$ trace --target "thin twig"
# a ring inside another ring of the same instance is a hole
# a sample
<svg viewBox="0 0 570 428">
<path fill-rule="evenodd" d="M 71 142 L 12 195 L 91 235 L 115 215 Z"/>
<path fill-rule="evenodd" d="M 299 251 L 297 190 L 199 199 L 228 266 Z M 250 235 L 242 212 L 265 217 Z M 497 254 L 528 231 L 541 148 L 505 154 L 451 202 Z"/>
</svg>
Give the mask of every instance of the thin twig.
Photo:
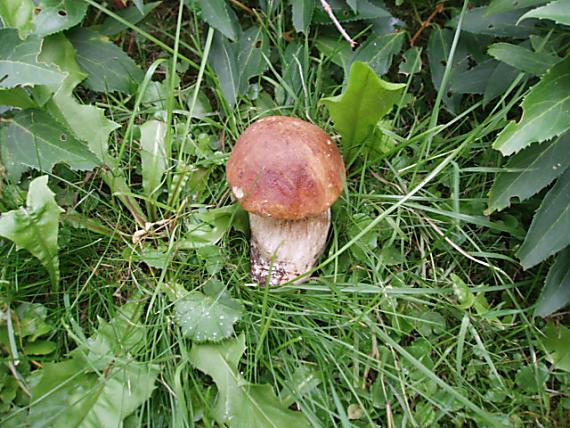
<svg viewBox="0 0 570 428">
<path fill-rule="evenodd" d="M 358 43 L 352 39 L 344 29 L 336 17 L 329 3 L 325 0 L 321 0 L 321 4 L 323 8 L 327 13 L 334 24 L 343 37 L 349 42 L 352 48 L 357 47 Z"/>
<path fill-rule="evenodd" d="M 428 18 L 423 22 L 421 26 L 414 35 L 410 41 L 410 46 L 414 46 L 417 40 L 423 31 L 430 25 L 432 20 L 434 19 L 436 15 L 444 11 L 444 4 L 442 3 L 438 3 L 435 8 L 435 9 Z"/>
<path fill-rule="evenodd" d="M 254 10 L 249 7 L 241 2 L 237 0 L 230 0 L 231 3 L 243 10 L 252 15 L 256 15 L 255 14 Z"/>
</svg>

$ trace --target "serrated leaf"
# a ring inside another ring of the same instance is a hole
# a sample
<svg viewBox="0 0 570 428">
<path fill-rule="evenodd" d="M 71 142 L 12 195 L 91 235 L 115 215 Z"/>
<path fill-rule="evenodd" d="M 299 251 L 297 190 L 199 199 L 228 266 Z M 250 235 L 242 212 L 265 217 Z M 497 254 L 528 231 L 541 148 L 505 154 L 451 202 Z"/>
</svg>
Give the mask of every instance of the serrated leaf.
<svg viewBox="0 0 570 428">
<path fill-rule="evenodd" d="M 144 325 L 139 321 L 142 313 L 142 306 L 139 301 L 130 301 L 118 309 L 114 317 L 108 322 L 98 316 L 99 326 L 96 332 L 84 342 L 78 341 L 78 347 L 70 354 L 76 357 L 86 361 L 92 369 L 103 370 L 107 365 L 112 363 L 115 357 L 125 354 L 134 354 L 145 345 L 144 341 L 146 329 Z"/>
<path fill-rule="evenodd" d="M 401 51 L 405 35 L 404 31 L 390 34 L 370 37 L 363 45 L 358 48 L 353 57 L 353 62 L 359 61 L 367 63 L 372 67 L 377 74 L 381 76 L 387 73 L 393 61 L 393 57 Z"/>
<path fill-rule="evenodd" d="M 223 287 L 217 287 L 211 283 L 204 290 L 206 294 L 198 291 L 192 291 L 175 303 L 176 317 L 177 322 L 181 328 L 184 335 L 197 342 L 218 342 L 232 336 L 234 333 L 233 325 L 240 319 L 243 311 L 243 306 L 239 301 L 232 299 Z"/>
<path fill-rule="evenodd" d="M 526 19 L 531 18 L 546 19 L 554 21 L 559 24 L 570 26 L 570 5 L 567 0 L 558 0 L 547 4 L 547 5 L 529 11 L 520 18 L 519 22 Z"/>
<path fill-rule="evenodd" d="M 567 112 L 570 111 L 570 55 L 568 57 L 554 66 L 542 79 L 538 84 L 533 87 L 525 98 L 521 105 L 524 111 L 522 118 L 518 123 L 511 121 L 503 130 L 493 144 L 493 148 L 500 150 L 503 155 L 509 155 L 517 152 L 533 142 L 541 142 L 560 135 L 570 128 Z"/>
<path fill-rule="evenodd" d="M 523 267 L 527 269 L 539 263 L 570 244 L 570 235 L 568 232 L 570 229 L 570 169 L 567 169 L 565 173 L 560 177 L 550 191 L 546 195 L 540 207 L 536 212 L 524 242 L 517 253 Z"/>
<path fill-rule="evenodd" d="M 56 204 L 53 193 L 47 185 L 48 177 L 43 176 L 35 179 L 30 183 L 26 201 L 26 207 L 3 213 L 0 217 L 0 236 L 13 241 L 18 249 L 26 249 L 42 263 L 48 272 L 53 286 L 57 287 L 59 280 L 58 235 L 59 219 L 60 213 L 64 211 Z"/>
<path fill-rule="evenodd" d="M 42 0 L 36 9 L 40 11 L 34 17 L 34 33 L 40 36 L 44 36 L 56 33 L 70 28 L 80 23 L 83 19 L 87 11 L 88 3 L 81 0 Z"/>
<path fill-rule="evenodd" d="M 62 33 L 45 38 L 40 58 L 57 66 L 61 71 L 66 72 L 68 76 L 60 87 L 50 89 L 54 93 L 45 106 L 51 115 L 62 124 L 71 130 L 78 139 L 86 142 L 90 150 L 100 161 L 109 165 L 113 163 L 108 154 L 108 139 L 111 132 L 116 129 L 119 125 L 105 117 L 104 110 L 91 105 L 81 104 L 73 94 L 73 90 L 87 75 L 82 71 L 77 63 L 75 49 Z"/>
<path fill-rule="evenodd" d="M 546 278 L 544 287 L 537 302 L 534 315 L 537 316 L 545 317 L 564 307 L 570 303 L 570 247 L 565 249 L 558 254 L 555 262 L 551 267 Z"/>
<path fill-rule="evenodd" d="M 237 17 L 235 13 L 227 3 L 226 0 L 196 0 L 201 7 L 204 20 L 210 25 L 231 40 L 236 40 L 238 36 L 239 25 Z"/>
<path fill-rule="evenodd" d="M 236 205 L 213 209 L 204 212 L 196 213 L 191 216 L 187 225 L 188 232 L 184 234 L 184 237 L 178 242 L 179 248 L 188 249 L 194 249 L 215 244 L 224 236 L 231 226 L 232 219 L 236 211 Z"/>
<path fill-rule="evenodd" d="M 516 377 L 516 383 L 521 389 L 529 393 L 538 393 L 543 390 L 549 377 L 549 371 L 543 363 L 540 363 L 536 366 L 526 366 L 518 370 Z"/>
<path fill-rule="evenodd" d="M 34 108 L 38 107 L 37 105 L 23 88 L 14 88 L 10 89 L 0 89 L 0 106 L 9 106 L 16 107 L 21 109 Z"/>
<path fill-rule="evenodd" d="M 315 0 L 288 0 L 292 8 L 292 13 L 293 23 L 294 27 L 297 32 L 302 32 L 307 34 L 311 23 L 313 14 L 315 7 Z"/>
<path fill-rule="evenodd" d="M 0 16 L 5 28 L 16 28 L 21 38 L 24 39 L 30 34 L 33 28 L 33 21 L 32 23 L 34 4 L 32 0 L 2 0 L 0 3 Z"/>
<path fill-rule="evenodd" d="M 553 322 L 549 322 L 544 332 L 545 336 L 542 340 L 542 342 L 546 349 L 550 353 L 549 357 L 556 368 L 570 372 L 570 329 L 562 325 L 555 326 Z"/>
<path fill-rule="evenodd" d="M 112 92 L 117 91 L 129 93 L 138 85 L 144 76 L 143 72 L 125 52 L 102 36 L 86 29 L 77 29 L 67 35 L 77 51 L 77 61 L 83 70 L 89 74 L 84 84 L 92 90 L 100 92 Z"/>
<path fill-rule="evenodd" d="M 225 424 L 231 428 L 278 428 L 287 427 L 304 428 L 310 426 L 309 422 L 303 414 L 286 408 L 276 397 L 270 385 L 258 385 L 248 383 L 238 372 L 238 363 L 246 348 L 245 343 L 245 337 L 242 333 L 239 338 L 224 341 L 220 344 L 214 344 L 202 345 L 194 344 L 190 352 L 190 362 L 199 370 L 212 377 L 218 389 L 218 395 L 213 412 L 213 416 L 219 424 Z"/>
<path fill-rule="evenodd" d="M 141 159 L 143 182 L 143 188 L 146 195 L 150 197 L 158 190 L 162 180 L 162 177 L 168 166 L 168 160 L 166 154 L 166 148 L 164 139 L 166 134 L 166 123 L 155 120 L 150 120 L 141 125 Z"/>
<path fill-rule="evenodd" d="M 488 14 L 487 7 L 479 7 L 467 10 L 464 16 L 461 29 L 466 32 L 499 37 L 526 38 L 530 35 L 538 31 L 534 22 L 530 21 L 523 23 L 517 23 L 524 11 L 511 11 L 493 14 Z M 447 25 L 455 29 L 459 21 L 459 14 L 448 22 Z"/>
<path fill-rule="evenodd" d="M 42 43 L 42 39 L 35 36 L 30 36 L 25 40 L 20 40 L 17 30 L 12 29 L 0 29 L 0 88 L 12 88 L 18 86 L 27 86 L 44 84 L 49 85 L 56 85 L 62 83 L 66 75 L 60 72 L 52 66 L 38 61 L 38 56 L 40 52 Z"/>
<path fill-rule="evenodd" d="M 41 52 L 38 58 L 40 61 L 51 64 L 57 67 L 62 73 L 67 74 L 61 89 L 62 91 L 69 92 L 74 89 L 77 85 L 87 77 L 87 74 L 81 70 L 76 60 L 76 52 L 74 47 L 64 34 L 56 34 L 44 38 Z M 51 90 L 54 92 L 61 88 L 55 87 Z"/>
<path fill-rule="evenodd" d="M 61 426 L 76 428 L 120 427 L 124 419 L 131 414 L 149 398 L 154 390 L 158 369 L 148 364 L 131 361 L 111 367 L 104 377 L 100 373 L 89 372 L 77 359 L 60 363 L 46 363 L 43 370 L 43 375 L 38 385 L 32 389 L 32 399 L 35 403 L 30 412 L 29 420 L 34 428 Z"/>
<path fill-rule="evenodd" d="M 32 387 L 32 403 L 29 420 L 32 427 L 64 426 L 69 427 L 101 427 L 122 426 L 123 420 L 147 400 L 152 393 L 159 370 L 155 365 L 134 360 L 129 353 L 133 347 L 133 342 L 144 343 L 144 327 L 137 323 L 140 304 L 131 302 L 119 310 L 119 316 L 107 323 L 103 322 L 94 336 L 87 340 L 87 348 L 82 344 L 72 352 L 72 358 L 58 363 L 45 363 L 43 369 L 34 372 L 35 380 Z M 142 330 L 143 336 L 137 335 L 133 337 L 129 332 L 134 327 L 136 331 Z"/>
<path fill-rule="evenodd" d="M 496 59 L 505 63 L 521 71 L 536 75 L 541 75 L 547 72 L 547 70 L 553 67 L 556 63 L 560 61 L 560 58 L 545 52 L 534 52 L 524 47 L 507 43 L 496 43 L 489 46 L 488 50 L 488 54 Z"/>
<path fill-rule="evenodd" d="M 497 210 L 499 211 L 509 206 L 511 198 L 518 197 L 520 201 L 524 201 L 549 184 L 563 173 L 570 165 L 570 158 L 567 154 L 570 147 L 570 134 L 566 133 L 561 137 L 550 143 L 534 144 L 512 157 L 502 170 L 497 176 L 489 193 L 489 206 L 485 213 L 489 214 Z"/>
<path fill-rule="evenodd" d="M 0 153 L 9 176 L 14 180 L 18 180 L 23 172 L 31 168 L 50 173 L 56 163 L 65 163 L 75 170 L 90 170 L 97 166 L 99 162 L 95 155 L 83 144 L 74 138 L 69 131 L 55 121 L 46 112 L 39 110 L 25 110 L 17 114 L 11 119 L 7 121 L 7 126 L 0 128 Z"/>
<path fill-rule="evenodd" d="M 535 6 L 543 4 L 547 2 L 547 0 L 492 0 L 490 4 L 487 8 L 487 15 L 517 10 Z"/>
<path fill-rule="evenodd" d="M 365 0 L 350 0 L 349 2 L 339 1 L 331 1 L 330 4 L 333 11 L 339 22 L 352 22 L 364 20 L 371 20 L 379 18 L 392 18 L 392 15 L 384 8 L 378 6 L 372 2 Z M 316 7 L 314 15 L 313 22 L 317 24 L 334 25 L 327 12 L 321 7 Z"/>
<path fill-rule="evenodd" d="M 379 120 L 390 111 L 393 106 L 400 100 L 402 90 L 405 85 L 387 82 L 379 78 L 371 67 L 364 63 L 357 61 L 352 64 L 346 89 L 340 96 L 324 98 L 320 101 L 326 105 L 337 130 L 341 134 L 343 150 L 349 160 L 352 155 L 370 134 Z"/>
<path fill-rule="evenodd" d="M 54 95 L 54 96 L 46 106 L 51 115 L 72 130 L 76 137 L 86 142 L 89 149 L 101 163 L 111 165 L 113 162 L 108 154 L 108 141 L 110 133 L 119 127 L 120 125 L 106 118 L 104 109 L 89 105 L 80 104 L 75 96 L 70 93 L 61 92 Z"/>
</svg>

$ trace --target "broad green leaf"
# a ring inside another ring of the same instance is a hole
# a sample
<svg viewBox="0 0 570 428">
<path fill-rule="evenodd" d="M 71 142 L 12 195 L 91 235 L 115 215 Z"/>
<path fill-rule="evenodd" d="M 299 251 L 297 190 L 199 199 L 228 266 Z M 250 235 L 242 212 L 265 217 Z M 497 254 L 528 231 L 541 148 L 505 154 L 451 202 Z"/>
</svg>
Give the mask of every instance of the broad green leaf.
<svg viewBox="0 0 570 428">
<path fill-rule="evenodd" d="M 56 204 L 53 193 L 47 185 L 48 177 L 42 176 L 33 180 L 30 184 L 26 200 L 26 207 L 3 213 L 0 217 L 0 236 L 13 241 L 18 249 L 26 249 L 42 263 L 48 272 L 53 286 L 57 287 L 59 280 L 58 238 L 59 216 L 63 210 Z"/>
<path fill-rule="evenodd" d="M 56 163 L 67 163 L 72 169 L 81 170 L 91 170 L 99 164 L 98 159 L 89 150 L 87 146 L 75 139 L 68 130 L 55 121 L 46 112 L 39 110 L 25 110 L 17 114 L 12 118 L 6 121 L 8 125 L 0 129 L 0 153 L 9 176 L 14 180 L 18 180 L 23 172 L 31 168 L 50 173 Z"/>
<path fill-rule="evenodd" d="M 150 120 L 141 125 L 141 159 L 143 182 L 143 188 L 146 195 L 150 197 L 159 189 L 162 179 L 162 177 L 168 166 L 168 160 L 166 154 L 166 148 L 164 139 L 166 134 L 166 123 L 155 120 Z"/>
<path fill-rule="evenodd" d="M 175 306 L 177 322 L 181 328 L 184 335 L 198 342 L 218 342 L 227 338 L 231 337 L 234 333 L 233 325 L 239 320 L 243 311 L 243 306 L 239 301 L 232 299 L 223 286 L 211 281 L 205 286 L 204 293 L 197 291 L 191 291 L 181 299 L 176 301 Z"/>
<path fill-rule="evenodd" d="M 505 12 L 517 10 L 544 4 L 549 0 L 492 0 L 490 4 L 487 8 L 486 14 L 488 15 Z"/>
<path fill-rule="evenodd" d="M 327 106 L 336 129 L 342 136 L 343 151 L 349 158 L 371 133 L 374 127 L 381 118 L 388 113 L 391 109 L 400 99 L 404 84 L 396 84 L 384 81 L 378 77 L 370 66 L 358 61 L 352 65 L 346 90 L 339 96 L 324 98 L 320 101 Z"/>
<path fill-rule="evenodd" d="M 69 40 L 62 34 L 55 34 L 44 38 L 41 52 L 38 58 L 43 62 L 55 65 L 61 72 L 67 75 L 62 86 L 61 91 L 69 92 L 74 89 L 77 85 L 87 77 L 86 73 L 82 71 L 77 62 L 75 49 Z M 51 92 L 54 92 L 60 88 L 54 87 Z"/>
<path fill-rule="evenodd" d="M 520 19 L 520 21 L 530 18 L 546 19 L 554 21 L 559 24 L 570 26 L 570 5 L 567 0 L 557 0 L 532 10 L 524 14 Z"/>
<path fill-rule="evenodd" d="M 534 394 L 539 393 L 544 390 L 547 381 L 549 377 L 549 371 L 543 363 L 540 363 L 536 366 L 524 366 L 523 368 L 519 369 L 516 375 L 516 383 L 520 388 L 528 393 Z"/>
<path fill-rule="evenodd" d="M 117 91 L 130 93 L 143 78 L 144 73 L 124 51 L 101 35 L 85 29 L 77 29 L 68 34 L 69 39 L 77 50 L 77 61 L 82 69 L 89 75 L 84 83 L 92 90 L 100 92 L 112 92 Z"/>
<path fill-rule="evenodd" d="M 239 39 L 235 42 L 231 42 L 220 34 L 215 34 L 210 60 L 215 71 L 218 77 L 223 94 L 230 106 L 236 105 L 238 95 L 243 95 L 247 91 L 249 79 L 252 77 L 262 73 L 266 67 L 266 63 L 263 56 L 269 56 L 269 47 L 267 37 L 260 27 L 254 26 L 239 34 Z"/>
<path fill-rule="evenodd" d="M 431 79 L 433 85 L 437 92 L 440 90 L 443 77 L 449 58 L 454 32 L 449 29 L 443 29 L 438 26 L 432 29 L 428 42 L 427 53 L 429 63 Z M 468 70 L 468 65 L 466 59 L 469 53 L 463 43 L 458 43 L 451 67 L 451 78 L 454 73 L 458 73 Z M 457 110 L 462 96 L 459 94 L 450 93 L 450 91 L 445 91 L 443 99 L 447 107 L 453 111 Z"/>
<path fill-rule="evenodd" d="M 138 7 L 134 5 L 122 10 L 116 11 L 115 14 L 127 22 L 134 25 L 141 21 L 161 3 L 160 1 L 153 2 L 144 4 L 143 11 L 142 13 Z M 103 21 L 101 25 L 94 28 L 92 26 L 92 30 L 106 36 L 112 36 L 128 28 L 128 26 L 114 17 L 109 16 Z"/>
<path fill-rule="evenodd" d="M 49 113 L 61 123 L 72 131 L 77 138 L 87 143 L 90 150 L 100 161 L 109 165 L 113 163 L 108 154 L 108 139 L 111 132 L 119 126 L 105 117 L 104 110 L 91 105 L 84 105 L 78 102 L 72 91 L 87 75 L 82 71 L 77 63 L 75 48 L 63 34 L 56 34 L 45 38 L 40 58 L 57 66 L 62 72 L 66 72 L 68 76 L 59 88 L 50 88 L 50 92 L 55 92 L 45 106 Z"/>
<path fill-rule="evenodd" d="M 237 17 L 233 10 L 228 4 L 227 0 L 197 0 L 202 10 L 202 15 L 205 21 L 214 28 L 219 31 L 231 40 L 236 40 L 238 36 L 239 24 Z"/>
<path fill-rule="evenodd" d="M 265 32 L 262 27 L 253 26 L 241 33 L 236 45 L 237 53 L 237 61 L 239 73 L 239 95 L 244 94 L 247 89 L 249 79 L 262 73 L 266 68 L 266 62 L 262 56 L 269 57 L 270 53 L 269 48 L 269 43 Z"/>
<path fill-rule="evenodd" d="M 159 368 L 151 364 L 136 361 L 129 355 L 134 345 L 144 345 L 144 327 L 138 323 L 137 309 L 140 305 L 132 302 L 121 308 L 119 315 L 107 323 L 102 322 L 96 334 L 71 353 L 72 358 L 58 363 L 45 363 L 43 369 L 34 372 L 35 381 L 32 388 L 32 404 L 30 414 L 30 422 L 33 427 L 63 426 L 70 427 L 122 427 L 123 420 L 147 400 L 153 392 Z M 142 334 L 135 335 L 129 334 L 132 329 Z"/>
<path fill-rule="evenodd" d="M 287 104 L 291 103 L 303 88 L 303 82 L 306 81 L 309 67 L 305 46 L 303 44 L 296 42 L 288 44 L 284 54 L 282 66 L 282 73 L 283 79 L 289 87 L 287 90 Z"/>
<path fill-rule="evenodd" d="M 70 28 L 80 23 L 85 15 L 88 7 L 88 3 L 81 0 L 41 0 L 37 9 L 39 12 L 34 17 L 34 33 L 40 36 L 44 36 L 62 31 Z"/>
<path fill-rule="evenodd" d="M 422 67 L 422 63 L 421 54 L 422 50 L 418 47 L 411 47 L 403 54 L 402 61 L 399 66 L 399 73 L 407 75 L 415 74 L 421 71 Z"/>
<path fill-rule="evenodd" d="M 343 38 L 324 36 L 320 36 L 315 40 L 315 44 L 320 53 L 326 57 L 328 57 L 332 62 L 345 70 L 345 75 L 348 75 L 349 70 L 349 66 L 352 60 L 353 52 L 349 44 L 346 43 Z"/>
<path fill-rule="evenodd" d="M 194 249 L 215 244 L 222 238 L 229 229 L 231 225 L 232 218 L 236 210 L 236 205 L 232 206 L 208 210 L 204 212 L 200 212 L 192 215 L 187 225 L 188 232 L 184 234 L 184 236 L 178 243 L 179 247 L 185 249 Z"/>
<path fill-rule="evenodd" d="M 35 36 L 30 36 L 25 40 L 20 40 L 17 30 L 11 29 L 0 29 L 0 88 L 12 88 L 18 86 L 26 86 L 46 84 L 53 85 L 61 84 L 66 76 L 50 65 L 38 61 L 38 56 L 41 49 L 42 39 Z"/>
<path fill-rule="evenodd" d="M 353 57 L 352 62 L 358 61 L 368 63 L 379 76 L 381 76 L 387 73 L 393 61 L 393 57 L 401 51 L 404 40 L 406 36 L 404 32 L 399 32 L 390 34 L 370 37 L 363 45 L 358 48 Z"/>
<path fill-rule="evenodd" d="M 541 142 L 560 135 L 570 128 L 570 121 L 567 114 L 570 109 L 570 55 L 567 58 L 557 64 L 543 77 L 541 81 L 530 90 L 521 105 L 524 111 L 522 118 L 518 123 L 511 121 L 499 135 L 493 144 L 494 148 L 501 151 L 502 155 L 509 155 L 517 152 L 533 142 Z"/>
<path fill-rule="evenodd" d="M 33 21 L 32 23 L 34 5 L 33 0 L 2 0 L 0 3 L 0 17 L 4 25 L 4 28 L 16 28 L 18 31 L 21 38 L 24 39 L 30 34 L 33 28 Z"/>
<path fill-rule="evenodd" d="M 560 252 L 557 256 L 555 263 L 551 267 L 546 278 L 544 287 L 538 300 L 535 310 L 534 315 L 544 317 L 548 316 L 558 310 L 563 308 L 570 303 L 570 246 Z"/>
<path fill-rule="evenodd" d="M 281 403 L 275 395 L 270 385 L 258 385 L 249 383 L 238 373 L 238 363 L 246 349 L 245 342 L 245 337 L 242 333 L 237 339 L 226 340 L 220 344 L 193 344 L 189 358 L 192 365 L 213 379 L 218 389 L 218 395 L 213 412 L 213 416 L 219 424 L 224 424 L 232 428 L 277 428 L 288 427 L 303 428 L 311 426 L 305 416 L 301 413 L 290 410 Z"/>
<path fill-rule="evenodd" d="M 57 350 L 57 343 L 52 341 L 46 341 L 40 340 L 42 341 L 31 342 L 27 342 L 24 346 L 24 353 L 29 356 L 36 355 L 47 355 L 52 353 Z"/>
<path fill-rule="evenodd" d="M 302 32 L 307 34 L 311 23 L 313 14 L 315 7 L 315 0 L 289 0 L 290 5 L 291 3 L 292 11 L 293 23 L 294 27 L 297 32 Z"/>
<path fill-rule="evenodd" d="M 142 313 L 142 304 L 138 301 L 130 301 L 118 309 L 114 317 L 108 322 L 98 317 L 99 327 L 94 335 L 93 335 L 84 342 L 78 341 L 78 347 L 70 354 L 86 361 L 92 369 L 103 370 L 108 364 L 112 364 L 114 357 L 126 354 L 136 354 L 136 352 L 145 346 L 144 340 L 146 332 L 144 324 L 139 321 Z"/>
<path fill-rule="evenodd" d="M 497 176 L 489 193 L 489 208 L 485 211 L 487 215 L 497 210 L 499 211 L 509 206 L 511 198 L 518 197 L 520 201 L 524 201 L 549 184 L 563 173 L 570 165 L 570 159 L 567 155 L 570 149 L 570 133 L 566 133 L 550 143 L 536 143 L 526 148 L 510 159 Z"/>
<path fill-rule="evenodd" d="M 214 39 L 209 59 L 218 78 L 223 95 L 230 106 L 236 105 L 240 84 L 240 72 L 238 67 L 237 58 L 233 45 L 230 41 L 221 34 L 216 33 Z"/>
<path fill-rule="evenodd" d="M 386 9 L 379 6 L 377 4 L 382 2 L 372 2 L 368 0 L 349 0 L 348 2 L 342 1 L 331 1 L 329 2 L 337 19 L 342 23 L 365 20 L 373 20 L 379 18 L 388 18 L 392 19 L 392 15 Z M 317 7 L 314 13 L 313 22 L 317 24 L 334 25 L 326 11 L 321 7 Z"/>
<path fill-rule="evenodd" d="M 488 85 L 491 76 L 497 67 L 499 63 L 493 60 L 487 60 L 467 70 L 453 74 L 449 82 L 448 91 L 457 94 L 480 94 L 484 93 Z"/>
<path fill-rule="evenodd" d="M 495 69 L 489 78 L 489 80 L 485 89 L 483 99 L 485 105 L 495 98 L 504 94 L 515 80 L 519 73 L 519 71 L 512 67 L 502 62 L 500 62 Z"/>
<path fill-rule="evenodd" d="M 26 337 L 28 341 L 34 341 L 40 337 L 49 333 L 54 329 L 51 325 L 46 322 L 48 312 L 46 307 L 42 304 L 25 302 L 17 306 L 16 311 L 19 320 L 18 333 L 21 338 Z"/>
<path fill-rule="evenodd" d="M 80 104 L 75 96 L 71 93 L 57 92 L 46 106 L 47 110 L 58 120 L 67 127 L 72 130 L 76 137 L 83 141 L 87 142 L 87 146 L 100 162 L 109 166 L 113 164 L 108 152 L 108 141 L 110 133 L 119 127 L 119 125 L 105 117 L 104 110 L 93 105 L 88 105 Z"/>
<path fill-rule="evenodd" d="M 35 108 L 37 107 L 36 103 L 33 101 L 26 91 L 22 88 L 14 88 L 10 89 L 0 89 L 0 106 L 10 106 L 20 108 L 20 109 Z"/>
<path fill-rule="evenodd" d="M 549 322 L 544 332 L 546 337 L 541 340 L 546 349 L 550 353 L 549 357 L 556 368 L 570 372 L 570 329 L 562 325 L 555 326 L 553 322 Z"/>
<path fill-rule="evenodd" d="M 534 22 L 530 21 L 516 24 L 524 11 L 511 11 L 487 15 L 487 7 L 477 7 L 467 11 L 463 19 L 462 30 L 469 33 L 494 36 L 499 37 L 526 38 L 530 35 L 538 31 Z M 448 21 L 447 25 L 455 29 L 459 20 L 459 16 Z"/>
<path fill-rule="evenodd" d="M 158 372 L 156 368 L 147 364 L 131 361 L 121 362 L 109 367 L 104 376 L 98 373 L 92 372 L 77 358 L 59 363 L 46 363 L 41 371 L 40 381 L 32 390 L 32 399 L 34 403 L 31 409 L 29 420 L 33 428 L 62 426 L 73 428 L 121 427 L 124 419 L 131 414 L 150 397 L 155 387 L 155 382 Z"/>
<path fill-rule="evenodd" d="M 534 52 L 524 47 L 507 43 L 496 43 L 489 46 L 488 54 L 497 59 L 521 71 L 536 75 L 541 75 L 545 73 L 557 63 L 560 61 L 560 58 L 546 52 Z"/>
<path fill-rule="evenodd" d="M 565 173 L 558 179 L 556 183 L 547 194 L 536 212 L 524 242 L 517 253 L 523 267 L 527 269 L 539 263 L 570 244 L 570 200 L 570 169 L 567 169 Z"/>
</svg>

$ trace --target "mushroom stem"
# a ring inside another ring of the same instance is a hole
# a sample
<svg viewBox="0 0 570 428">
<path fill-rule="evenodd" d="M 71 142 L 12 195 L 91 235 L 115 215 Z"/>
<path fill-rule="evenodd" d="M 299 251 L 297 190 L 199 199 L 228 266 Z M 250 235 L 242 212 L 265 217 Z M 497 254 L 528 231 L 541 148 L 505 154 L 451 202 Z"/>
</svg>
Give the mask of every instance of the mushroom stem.
<svg viewBox="0 0 570 428">
<path fill-rule="evenodd" d="M 331 217 L 330 208 L 319 215 L 299 220 L 282 220 L 271 217 L 264 217 L 250 213 L 251 243 L 251 266 L 253 279 L 261 285 L 269 284 L 273 286 L 282 284 L 291 281 L 312 269 L 323 251 L 326 243 Z M 296 282 L 301 283 L 308 280 L 308 275 Z M 272 278 L 267 279 L 270 273 Z"/>
</svg>

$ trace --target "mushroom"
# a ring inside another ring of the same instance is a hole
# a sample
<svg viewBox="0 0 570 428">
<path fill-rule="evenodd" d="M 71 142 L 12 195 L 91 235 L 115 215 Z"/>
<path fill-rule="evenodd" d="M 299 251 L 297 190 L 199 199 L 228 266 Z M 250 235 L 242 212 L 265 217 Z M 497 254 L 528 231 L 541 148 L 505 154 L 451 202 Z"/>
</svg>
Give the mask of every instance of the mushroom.
<svg viewBox="0 0 570 428">
<path fill-rule="evenodd" d="M 319 127 L 300 119 L 282 116 L 272 116 L 258 120 L 245 130 L 236 143 L 227 164 L 227 177 L 232 193 L 241 205 L 249 214 L 251 234 L 251 268 L 253 279 L 261 285 L 277 285 L 291 281 L 311 270 L 324 250 L 331 219 L 330 207 L 342 192 L 345 170 L 342 156 L 332 139 Z M 306 281 L 308 275 L 296 281 L 300 283 Z"/>
</svg>

